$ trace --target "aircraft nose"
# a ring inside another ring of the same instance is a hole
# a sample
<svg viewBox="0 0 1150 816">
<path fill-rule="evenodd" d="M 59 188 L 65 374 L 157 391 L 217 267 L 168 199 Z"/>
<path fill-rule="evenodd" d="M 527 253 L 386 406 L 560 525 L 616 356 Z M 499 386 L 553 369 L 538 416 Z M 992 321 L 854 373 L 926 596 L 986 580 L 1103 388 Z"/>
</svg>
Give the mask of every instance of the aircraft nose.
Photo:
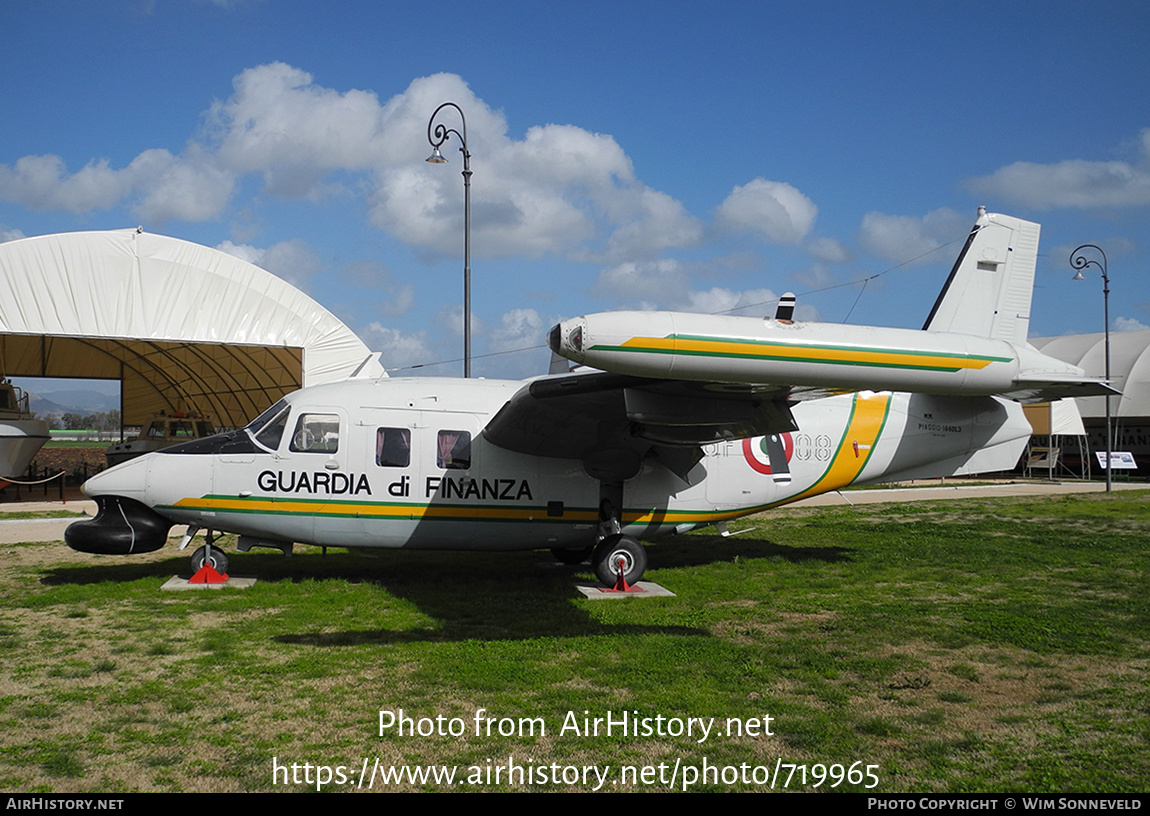
<svg viewBox="0 0 1150 816">
<path fill-rule="evenodd" d="M 128 461 L 93 476 L 83 484 L 82 491 L 91 498 L 108 495 L 114 495 L 144 501 L 152 455 L 145 455 Z"/>
</svg>

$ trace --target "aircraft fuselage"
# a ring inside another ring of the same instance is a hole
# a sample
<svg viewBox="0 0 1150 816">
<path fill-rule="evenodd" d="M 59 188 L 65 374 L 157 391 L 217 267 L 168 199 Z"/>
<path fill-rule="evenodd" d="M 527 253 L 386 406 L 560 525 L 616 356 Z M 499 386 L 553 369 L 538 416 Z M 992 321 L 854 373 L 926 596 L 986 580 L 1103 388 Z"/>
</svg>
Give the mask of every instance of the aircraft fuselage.
<svg viewBox="0 0 1150 816">
<path fill-rule="evenodd" d="M 497 550 L 588 547 L 598 539 L 600 486 L 579 461 L 541 457 L 500 448 L 483 437 L 485 424 L 523 384 L 519 382 L 420 378 L 346 382 L 305 389 L 287 397 L 266 424 L 148 455 L 95 476 L 84 487 L 89 496 L 117 496 L 138 501 L 172 523 L 235 533 L 257 539 L 356 548 L 406 548 Z M 620 523 L 624 533 L 643 539 L 723 521 L 860 482 L 1013 467 L 1031 430 L 1018 405 L 992 397 L 959 397 L 861 392 L 799 404 L 793 410 L 800 430 L 781 435 L 791 479 L 777 482 L 762 437 L 709 444 L 684 480 L 650 457 L 624 485 Z"/>
</svg>

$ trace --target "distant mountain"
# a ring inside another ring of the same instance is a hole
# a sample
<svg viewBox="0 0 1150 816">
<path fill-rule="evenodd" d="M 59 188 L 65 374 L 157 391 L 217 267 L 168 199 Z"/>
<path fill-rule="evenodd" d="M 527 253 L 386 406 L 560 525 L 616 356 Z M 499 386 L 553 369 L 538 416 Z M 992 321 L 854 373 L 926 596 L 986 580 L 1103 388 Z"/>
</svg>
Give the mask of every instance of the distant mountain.
<svg viewBox="0 0 1150 816">
<path fill-rule="evenodd" d="M 52 414 L 74 413 L 84 416 L 98 412 L 106 412 L 120 407 L 119 397 L 81 389 L 72 389 L 63 391 L 51 392 L 50 397 L 42 397 L 30 391 L 30 409 L 41 416 Z"/>
</svg>

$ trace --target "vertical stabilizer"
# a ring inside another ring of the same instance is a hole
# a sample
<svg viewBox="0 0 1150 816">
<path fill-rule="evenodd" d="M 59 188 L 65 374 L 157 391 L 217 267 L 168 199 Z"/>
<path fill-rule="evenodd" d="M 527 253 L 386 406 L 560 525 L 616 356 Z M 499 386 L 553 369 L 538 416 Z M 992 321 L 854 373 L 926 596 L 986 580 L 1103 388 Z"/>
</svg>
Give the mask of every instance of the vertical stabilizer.
<svg viewBox="0 0 1150 816">
<path fill-rule="evenodd" d="M 930 331 L 960 333 L 1000 339 L 1019 345 L 1026 344 L 1040 229 L 1039 224 L 1000 214 L 989 214 L 980 206 L 977 220 L 923 328 Z"/>
</svg>

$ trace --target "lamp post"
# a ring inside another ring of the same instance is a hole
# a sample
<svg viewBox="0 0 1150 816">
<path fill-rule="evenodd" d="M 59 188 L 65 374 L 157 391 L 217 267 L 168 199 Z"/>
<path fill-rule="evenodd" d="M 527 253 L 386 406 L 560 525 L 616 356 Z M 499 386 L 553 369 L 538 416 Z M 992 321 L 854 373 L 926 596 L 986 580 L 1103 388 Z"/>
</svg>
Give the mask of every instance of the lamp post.
<svg viewBox="0 0 1150 816">
<path fill-rule="evenodd" d="M 434 152 L 425 161 L 435 164 L 447 164 L 447 159 L 441 155 L 439 148 L 453 133 L 461 141 L 460 151 L 463 155 L 464 165 L 463 169 L 465 209 L 464 278 L 463 330 L 464 334 L 464 377 L 469 378 L 471 374 L 470 255 L 470 180 L 472 173 L 470 169 L 470 155 L 467 146 L 465 117 L 461 108 L 453 102 L 445 102 L 438 107 L 429 119 L 428 128 L 428 138 Z M 432 126 L 437 115 L 446 107 L 452 107 L 459 113 L 462 123 L 462 133 L 441 123 L 436 125 L 433 132 Z"/>
<path fill-rule="evenodd" d="M 1100 247 L 1092 244 L 1085 244 L 1076 248 L 1070 255 L 1071 267 L 1078 270 L 1073 280 L 1085 280 L 1081 270 L 1093 266 L 1097 267 L 1101 272 L 1104 286 L 1103 291 L 1104 296 L 1105 376 L 1108 385 L 1111 378 L 1109 316 L 1108 302 L 1110 290 L 1106 254 Z M 1112 488 L 1111 465 L 1112 443 L 1110 395 L 1106 395 L 1106 491 L 1110 493 Z M 1082 252 L 1089 249 L 1097 251 L 1102 258 L 1101 262 L 1087 257 Z"/>
</svg>

